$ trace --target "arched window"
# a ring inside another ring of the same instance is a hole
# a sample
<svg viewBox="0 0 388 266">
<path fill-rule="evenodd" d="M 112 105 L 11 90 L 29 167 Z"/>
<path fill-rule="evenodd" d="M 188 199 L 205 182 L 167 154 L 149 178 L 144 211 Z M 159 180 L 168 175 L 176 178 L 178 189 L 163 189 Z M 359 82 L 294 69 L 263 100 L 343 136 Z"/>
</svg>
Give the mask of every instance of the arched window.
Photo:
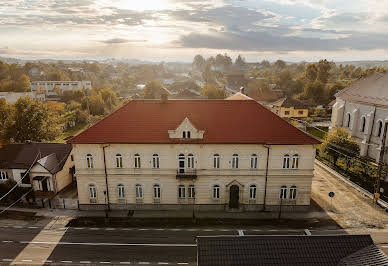
<svg viewBox="0 0 388 266">
<path fill-rule="evenodd" d="M 186 132 L 184 130 L 182 133 L 182 138 L 186 138 Z"/>
<path fill-rule="evenodd" d="M 189 131 L 187 131 L 187 138 L 189 138 L 190 140 L 191 136 L 191 132 Z"/>
<path fill-rule="evenodd" d="M 141 168 L 141 163 L 140 156 L 139 154 L 135 154 L 134 157 L 134 164 L 135 168 Z"/>
<path fill-rule="evenodd" d="M 118 190 L 118 198 L 121 199 L 125 198 L 125 196 L 124 185 L 122 184 L 120 184 L 117 186 Z"/>
<path fill-rule="evenodd" d="M 382 133 L 383 125 L 383 123 L 380 119 L 378 122 L 376 135 L 377 137 L 381 137 Z"/>
<path fill-rule="evenodd" d="M 346 122 L 346 127 L 350 128 L 351 118 L 351 114 L 349 113 L 347 113 L 346 118 L 347 119 Z"/>
<path fill-rule="evenodd" d="M 155 168 L 159 168 L 159 158 L 158 154 L 153 154 L 152 161 L 152 167 Z"/>
<path fill-rule="evenodd" d="M 159 184 L 155 184 L 153 187 L 154 193 L 154 199 L 160 199 L 161 195 L 161 189 Z"/>
<path fill-rule="evenodd" d="M 220 186 L 218 185 L 214 185 L 213 188 L 213 199 L 220 199 Z"/>
<path fill-rule="evenodd" d="M 232 168 L 235 169 L 239 168 L 239 158 L 238 154 L 233 154 L 232 159 Z"/>
<path fill-rule="evenodd" d="M 252 154 L 250 160 L 250 168 L 252 169 L 256 169 L 258 166 L 258 158 L 256 154 Z"/>
<path fill-rule="evenodd" d="M 136 199 L 142 199 L 143 197 L 143 190 L 142 185 L 138 184 L 136 184 L 135 188 L 136 192 L 135 190 L 136 194 Z"/>
<path fill-rule="evenodd" d="M 194 168 L 194 158 L 193 154 L 189 154 L 187 157 L 187 159 L 188 165 L 187 163 L 187 168 Z"/>
<path fill-rule="evenodd" d="M 89 191 L 89 198 L 92 199 L 96 199 L 96 189 L 95 185 L 89 185 L 88 189 Z"/>
<path fill-rule="evenodd" d="M 0 171 L 0 180 L 5 181 L 3 180 L 8 180 L 8 173 L 5 171 Z"/>
<path fill-rule="evenodd" d="M 178 197 L 181 199 L 185 198 L 187 196 L 185 195 L 186 189 L 184 185 L 179 185 L 178 188 Z"/>
<path fill-rule="evenodd" d="M 214 168 L 219 169 L 220 167 L 220 158 L 219 154 L 214 154 L 213 157 L 213 164 Z"/>
<path fill-rule="evenodd" d="M 290 191 L 288 192 L 290 192 L 289 199 L 294 200 L 296 200 L 297 194 L 297 187 L 294 185 L 290 187 Z"/>
<path fill-rule="evenodd" d="M 120 154 L 116 154 L 116 168 L 120 168 L 124 167 L 122 165 L 123 160 L 122 159 L 122 155 Z"/>
<path fill-rule="evenodd" d="M 194 199 L 195 197 L 195 186 L 193 185 L 189 185 L 188 190 L 188 198 L 190 199 Z"/>
<path fill-rule="evenodd" d="M 298 154 L 294 154 L 292 158 L 292 167 L 290 168 L 297 169 L 299 168 L 299 156 Z"/>
<path fill-rule="evenodd" d="M 285 169 L 289 169 L 290 167 L 290 158 L 289 154 L 285 154 L 287 155 L 284 155 L 283 160 L 283 166 L 281 166 Z"/>
<path fill-rule="evenodd" d="M 366 124 L 366 119 L 364 115 L 361 119 L 361 124 L 360 131 L 364 133 L 365 132 Z"/>
<path fill-rule="evenodd" d="M 93 157 L 91 154 L 87 154 L 86 156 L 86 160 L 87 168 L 94 168 Z"/>
<path fill-rule="evenodd" d="M 287 188 L 286 186 L 282 186 L 280 190 L 280 199 L 285 200 L 287 197 Z"/>
<path fill-rule="evenodd" d="M 252 199 L 256 199 L 256 195 L 257 189 L 256 185 L 251 185 L 249 189 L 249 198 Z"/>
</svg>

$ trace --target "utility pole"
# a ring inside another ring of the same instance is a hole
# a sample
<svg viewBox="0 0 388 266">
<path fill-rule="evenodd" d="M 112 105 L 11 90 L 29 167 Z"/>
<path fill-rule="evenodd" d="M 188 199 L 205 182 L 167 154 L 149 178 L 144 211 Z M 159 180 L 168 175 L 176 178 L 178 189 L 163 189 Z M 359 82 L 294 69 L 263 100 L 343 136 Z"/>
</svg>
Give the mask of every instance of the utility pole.
<svg viewBox="0 0 388 266">
<path fill-rule="evenodd" d="M 388 123 L 384 122 L 383 135 L 382 139 L 381 140 L 381 146 L 380 144 L 381 149 L 379 154 L 378 169 L 377 175 L 374 187 L 375 189 L 374 197 L 374 201 L 376 204 L 380 194 L 380 183 L 382 168 L 384 164 L 385 145 L 387 132 L 388 124 Z"/>
</svg>

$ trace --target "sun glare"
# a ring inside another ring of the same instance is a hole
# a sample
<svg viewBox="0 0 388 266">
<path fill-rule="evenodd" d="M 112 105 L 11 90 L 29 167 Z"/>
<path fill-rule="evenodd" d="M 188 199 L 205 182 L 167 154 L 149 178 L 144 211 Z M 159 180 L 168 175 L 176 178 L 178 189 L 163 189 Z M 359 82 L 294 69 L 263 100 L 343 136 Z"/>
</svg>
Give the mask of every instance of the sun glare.
<svg viewBox="0 0 388 266">
<path fill-rule="evenodd" d="M 115 7 L 122 9 L 134 10 L 138 11 L 151 10 L 158 10 L 167 9 L 171 7 L 171 3 L 167 0 L 117 0 L 115 1 L 109 1 L 110 4 Z"/>
</svg>

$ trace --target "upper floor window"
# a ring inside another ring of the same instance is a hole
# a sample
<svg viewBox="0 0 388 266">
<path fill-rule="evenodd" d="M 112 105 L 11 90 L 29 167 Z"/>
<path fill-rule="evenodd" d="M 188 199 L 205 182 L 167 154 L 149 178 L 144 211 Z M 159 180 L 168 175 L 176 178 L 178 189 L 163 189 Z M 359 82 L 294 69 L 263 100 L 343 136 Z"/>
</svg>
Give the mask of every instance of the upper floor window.
<svg viewBox="0 0 388 266">
<path fill-rule="evenodd" d="M 0 171 L 0 180 L 7 180 L 8 178 L 8 173 L 5 171 Z"/>
<path fill-rule="evenodd" d="M 122 199 L 125 198 L 125 191 L 124 186 L 123 184 L 119 184 L 117 188 L 118 188 L 118 198 Z"/>
<path fill-rule="evenodd" d="M 284 114 L 286 115 L 290 115 L 290 111 L 285 111 Z"/>
<path fill-rule="evenodd" d="M 178 197 L 180 198 L 184 198 L 187 196 L 185 195 L 186 189 L 184 185 L 179 185 L 178 190 Z"/>
<path fill-rule="evenodd" d="M 292 167 L 290 168 L 297 169 L 299 168 L 299 156 L 298 154 L 294 154 L 292 160 Z"/>
<path fill-rule="evenodd" d="M 182 134 L 182 138 L 186 138 L 190 139 L 191 137 L 191 132 L 189 131 L 183 131 Z"/>
<path fill-rule="evenodd" d="M 214 154 L 213 159 L 213 166 L 214 168 L 219 169 L 220 167 L 220 158 L 219 154 Z"/>
<path fill-rule="evenodd" d="M 239 158 L 238 154 L 233 154 L 232 159 L 232 168 L 235 169 L 239 168 Z"/>
<path fill-rule="evenodd" d="M 153 154 L 152 161 L 152 167 L 155 168 L 159 168 L 159 158 L 158 154 Z"/>
<path fill-rule="evenodd" d="M 257 189 L 256 185 L 251 185 L 249 189 L 249 198 L 252 199 L 256 199 L 256 195 Z"/>
<path fill-rule="evenodd" d="M 87 154 L 86 157 L 87 168 L 94 168 L 93 157 L 91 154 Z"/>
<path fill-rule="evenodd" d="M 155 184 L 153 188 L 154 192 L 154 199 L 160 199 L 161 195 L 161 189 L 159 184 Z"/>
<path fill-rule="evenodd" d="M 116 168 L 122 168 L 123 166 L 123 162 L 122 155 L 120 154 L 116 154 L 116 158 L 115 156 L 116 162 Z"/>
<path fill-rule="evenodd" d="M 218 185 L 214 185 L 213 188 L 213 199 L 220 199 L 220 186 Z"/>
<path fill-rule="evenodd" d="M 346 118 L 346 127 L 350 128 L 351 118 L 351 114 L 349 113 L 347 113 Z"/>
<path fill-rule="evenodd" d="M 93 185 L 89 185 L 89 198 L 91 199 L 95 199 L 96 197 L 96 187 Z"/>
<path fill-rule="evenodd" d="M 361 126 L 360 131 L 364 133 L 365 132 L 366 124 L 366 119 L 364 115 L 361 119 Z"/>
<path fill-rule="evenodd" d="M 194 168 L 194 158 L 193 154 L 189 154 L 187 157 L 187 159 L 188 165 L 187 163 L 187 168 Z"/>
<path fill-rule="evenodd" d="M 138 184 L 137 183 L 135 187 L 136 197 L 138 199 L 142 199 L 143 197 L 143 190 L 142 185 Z"/>
<path fill-rule="evenodd" d="M 380 119 L 378 122 L 376 135 L 377 137 L 381 137 L 382 133 L 383 125 L 383 123 Z"/>
<path fill-rule="evenodd" d="M 294 200 L 296 199 L 297 193 L 297 188 L 294 184 L 292 187 L 291 185 L 289 192 L 290 192 L 289 199 Z"/>
<path fill-rule="evenodd" d="M 285 200 L 287 197 L 287 188 L 286 186 L 282 186 L 280 192 L 280 199 Z"/>
<path fill-rule="evenodd" d="M 252 154 L 250 160 L 250 168 L 252 169 L 256 169 L 258 166 L 258 158 L 256 154 Z"/>
<path fill-rule="evenodd" d="M 189 185 L 188 190 L 188 198 L 192 199 L 195 198 L 195 186 L 193 185 Z"/>
<path fill-rule="evenodd" d="M 182 134 L 182 138 L 186 138 L 186 131 L 183 131 Z"/>
<path fill-rule="evenodd" d="M 141 163 L 140 156 L 139 154 L 135 154 L 134 157 L 134 164 L 135 168 L 141 168 Z"/>
<path fill-rule="evenodd" d="M 281 166 L 285 169 L 291 168 L 290 167 L 290 157 L 287 153 L 285 156 L 284 154 L 283 161 L 283 166 Z"/>
<path fill-rule="evenodd" d="M 189 138 L 190 140 L 191 136 L 191 132 L 189 131 L 187 131 L 187 138 Z"/>
</svg>

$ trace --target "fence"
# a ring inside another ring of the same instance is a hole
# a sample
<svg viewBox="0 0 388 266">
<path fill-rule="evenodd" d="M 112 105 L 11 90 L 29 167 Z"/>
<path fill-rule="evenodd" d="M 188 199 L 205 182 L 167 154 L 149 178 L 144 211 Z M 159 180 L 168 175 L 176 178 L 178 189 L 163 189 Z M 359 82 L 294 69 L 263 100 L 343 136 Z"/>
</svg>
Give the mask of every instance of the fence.
<svg viewBox="0 0 388 266">
<path fill-rule="evenodd" d="M 78 199 L 67 199 L 61 198 L 45 199 L 41 198 L 43 199 L 37 199 L 36 202 L 38 205 L 39 206 L 45 208 L 62 209 L 66 209 L 75 210 L 79 209 L 79 206 Z"/>
</svg>

